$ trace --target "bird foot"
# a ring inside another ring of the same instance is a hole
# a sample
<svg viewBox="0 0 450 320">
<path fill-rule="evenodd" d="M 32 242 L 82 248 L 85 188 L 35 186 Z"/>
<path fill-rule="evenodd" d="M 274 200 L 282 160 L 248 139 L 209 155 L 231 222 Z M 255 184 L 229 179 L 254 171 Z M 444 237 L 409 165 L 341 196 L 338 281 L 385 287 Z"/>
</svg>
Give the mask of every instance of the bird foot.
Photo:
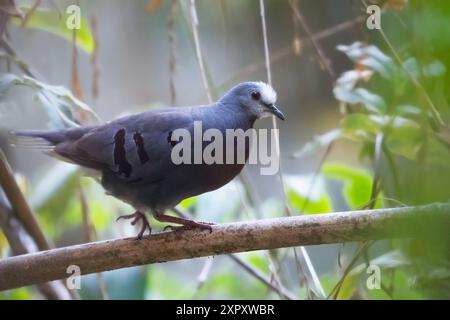
<svg viewBox="0 0 450 320">
<path fill-rule="evenodd" d="M 161 222 L 165 222 L 179 224 L 182 226 L 171 226 L 171 225 L 164 228 L 164 230 L 168 230 L 166 229 L 169 228 L 176 231 L 179 230 L 189 230 L 196 229 L 205 230 L 209 230 L 209 232 L 212 232 L 212 225 L 215 223 L 202 222 L 198 222 L 193 220 L 182 218 L 167 215 L 159 213 L 154 215 L 155 219 Z"/>
<path fill-rule="evenodd" d="M 164 227 L 163 231 L 169 231 L 167 230 L 174 231 L 193 230 L 193 229 L 208 230 L 211 234 L 212 230 L 212 225 L 215 225 L 215 223 L 205 222 L 201 222 L 191 221 L 192 223 L 187 224 L 179 226 L 168 225 Z"/>
<path fill-rule="evenodd" d="M 133 239 L 138 240 L 142 239 L 142 238 L 144 234 L 147 229 L 149 230 L 149 234 L 151 234 L 152 229 L 145 214 L 140 211 L 136 211 L 136 212 L 132 214 L 119 216 L 116 220 L 117 222 L 121 219 L 133 219 L 130 224 L 134 225 L 141 220 L 142 220 L 142 226 L 138 235 Z"/>
</svg>

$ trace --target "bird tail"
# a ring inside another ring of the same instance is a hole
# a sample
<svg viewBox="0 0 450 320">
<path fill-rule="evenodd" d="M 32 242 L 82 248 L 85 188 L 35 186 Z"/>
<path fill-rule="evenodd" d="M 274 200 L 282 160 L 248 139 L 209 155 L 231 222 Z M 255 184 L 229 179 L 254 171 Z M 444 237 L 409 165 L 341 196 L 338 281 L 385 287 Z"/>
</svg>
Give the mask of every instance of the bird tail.
<svg viewBox="0 0 450 320">
<path fill-rule="evenodd" d="M 52 130 L 28 130 L 10 131 L 10 134 L 9 134 L 11 145 L 23 148 L 39 149 L 46 150 L 53 150 L 56 145 L 63 142 L 81 137 L 85 133 L 87 128 L 73 128 L 75 129 Z"/>
<path fill-rule="evenodd" d="M 54 137 L 56 134 L 50 131 L 26 130 L 22 130 L 18 131 L 9 131 L 9 139 L 12 146 L 23 148 L 38 149 L 48 150 L 52 150 L 57 143 L 58 140 Z"/>
</svg>

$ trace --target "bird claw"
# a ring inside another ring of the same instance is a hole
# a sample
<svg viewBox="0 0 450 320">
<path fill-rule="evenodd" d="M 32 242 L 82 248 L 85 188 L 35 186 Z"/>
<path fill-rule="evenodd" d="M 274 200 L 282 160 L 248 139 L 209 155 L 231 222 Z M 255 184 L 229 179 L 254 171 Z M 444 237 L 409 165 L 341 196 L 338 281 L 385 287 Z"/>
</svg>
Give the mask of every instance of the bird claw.
<svg viewBox="0 0 450 320">
<path fill-rule="evenodd" d="M 203 230 L 208 230 L 211 234 L 212 230 L 212 225 L 214 225 L 214 223 L 197 222 L 193 222 L 193 224 L 187 225 L 176 226 L 168 225 L 164 227 L 163 231 L 168 231 L 166 230 L 170 229 L 170 231 L 181 231 L 198 229 Z"/>
<path fill-rule="evenodd" d="M 137 212 L 135 212 L 135 213 L 127 215 L 122 215 L 116 218 L 116 222 L 120 220 L 121 219 L 127 219 L 136 218 L 137 216 Z"/>
<path fill-rule="evenodd" d="M 173 231 L 174 230 L 186 230 L 199 229 L 204 230 L 206 229 L 212 232 L 212 227 L 213 223 L 199 222 L 192 220 L 184 218 L 171 216 L 156 212 L 154 215 L 155 219 L 161 222 L 172 223 L 178 224 L 182 226 L 178 227 L 171 227 Z"/>
<path fill-rule="evenodd" d="M 166 225 L 163 229 L 164 233 L 166 231 L 173 231 L 177 229 L 177 227 L 170 225 Z"/>
<path fill-rule="evenodd" d="M 152 229 L 144 213 L 140 212 L 141 211 L 136 211 L 136 212 L 132 214 L 119 216 L 116 220 L 117 222 L 121 219 L 132 219 L 133 217 L 133 221 L 131 221 L 131 225 L 135 226 L 134 225 L 141 220 L 142 220 L 142 226 L 140 231 L 136 237 L 135 236 L 134 240 L 141 240 L 144 234 L 147 229 L 149 230 L 149 234 L 151 234 Z"/>
</svg>

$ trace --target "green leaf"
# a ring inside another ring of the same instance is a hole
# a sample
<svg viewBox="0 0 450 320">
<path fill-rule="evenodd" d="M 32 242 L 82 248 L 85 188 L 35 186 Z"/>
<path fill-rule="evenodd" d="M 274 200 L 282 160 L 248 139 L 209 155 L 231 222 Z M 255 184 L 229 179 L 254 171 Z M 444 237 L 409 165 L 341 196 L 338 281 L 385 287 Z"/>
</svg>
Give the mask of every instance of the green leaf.
<svg viewBox="0 0 450 320">
<path fill-rule="evenodd" d="M 372 189 L 372 176 L 365 170 L 355 168 L 341 164 L 325 163 L 322 169 L 322 172 L 325 177 L 343 182 L 343 195 L 348 206 L 352 209 L 357 209 L 369 203 Z"/>
<path fill-rule="evenodd" d="M 446 73 L 446 67 L 438 60 L 434 60 L 430 63 L 420 68 L 419 64 L 414 57 L 409 57 L 411 58 L 406 59 L 402 64 L 405 69 L 414 77 L 412 78 L 419 79 L 421 70 L 425 77 L 440 77 Z"/>
<path fill-rule="evenodd" d="M 268 263 L 263 251 L 252 251 L 254 252 L 250 252 L 238 254 L 242 257 L 252 265 L 261 271 L 268 274 L 269 270 Z"/>
<path fill-rule="evenodd" d="M 360 104 L 368 110 L 369 112 L 381 114 L 386 113 L 387 109 L 386 104 L 383 98 L 379 95 L 375 94 L 364 88 L 360 88 L 352 89 L 354 88 L 348 90 L 344 88 L 336 86 L 333 91 L 335 96 L 339 101 L 353 105 Z"/>
<path fill-rule="evenodd" d="M 142 267 L 132 267 L 134 268 L 119 269 L 103 273 L 106 292 L 111 300 L 140 300 L 145 299 L 146 289 L 146 274 Z M 99 292 L 98 277 L 94 274 L 90 274 L 82 277 L 81 280 L 81 286 L 80 295 L 83 300 L 100 299 Z"/>
<path fill-rule="evenodd" d="M 21 77 L 11 74 L 2 74 L 0 77 L 0 97 L 1 99 L 12 86 L 21 85 L 31 88 L 35 92 L 35 96 L 44 108 L 48 115 L 49 119 L 49 127 L 54 128 L 58 128 L 73 127 L 77 126 L 81 123 L 85 124 L 92 123 L 99 123 L 100 120 L 98 116 L 88 105 L 74 97 L 72 93 L 67 89 L 61 86 L 55 86 L 44 83 L 25 75 Z"/>
<path fill-rule="evenodd" d="M 395 279 L 393 289 L 394 287 L 393 298 L 396 299 L 402 299 L 408 297 L 417 297 L 417 295 L 413 293 L 410 286 L 408 285 L 408 281 L 403 281 L 406 279 L 400 268 L 404 268 L 410 266 L 411 262 L 400 250 L 393 250 L 370 260 L 370 265 L 374 265 L 380 267 L 381 276 L 381 280 L 387 287 L 390 279 L 390 277 L 383 277 L 390 270 L 395 270 L 395 274 L 401 274 L 401 283 L 398 282 L 399 279 Z M 361 290 L 371 299 L 392 299 L 383 289 L 367 289 L 367 280 L 369 276 L 366 263 L 362 263 L 352 269 L 348 276 L 349 279 L 352 279 L 353 288 L 357 287 L 357 282 L 359 282 Z M 404 294 L 408 291 L 411 291 L 406 295 Z"/>
<path fill-rule="evenodd" d="M 375 117 L 371 117 L 365 114 L 361 113 L 354 113 L 346 116 L 342 119 L 341 125 L 344 135 L 348 138 L 353 139 L 359 141 L 374 140 L 376 135 L 382 131 L 382 127 Z"/>
<path fill-rule="evenodd" d="M 30 300 L 34 299 L 32 294 L 28 288 L 17 288 L 19 289 L 14 289 L 0 292 L 0 300 Z"/>
<path fill-rule="evenodd" d="M 177 273 L 176 270 L 169 270 L 165 267 L 160 265 L 151 265 L 146 274 L 146 299 L 191 299 L 195 289 L 195 278 L 189 277 L 182 277 L 183 273 Z"/>
<path fill-rule="evenodd" d="M 74 186 L 73 179 L 78 171 L 78 167 L 74 165 L 63 162 L 59 162 L 52 167 L 46 173 L 39 181 L 33 189 L 29 197 L 29 202 L 32 208 L 37 209 L 43 206 L 62 190 L 67 182 Z M 72 188 L 69 192 L 73 192 Z"/>
<path fill-rule="evenodd" d="M 261 299 L 267 295 L 267 287 L 262 283 L 253 277 L 246 274 L 243 277 L 236 273 L 233 273 L 228 270 L 227 272 L 217 272 L 211 275 L 209 280 L 205 284 L 203 288 L 203 292 L 209 292 L 209 294 L 204 297 L 210 297 L 213 293 L 213 298 L 220 299 L 231 299 L 238 297 L 241 299 Z M 270 293 L 274 295 L 271 291 Z"/>
<path fill-rule="evenodd" d="M 336 273 L 334 272 L 329 272 L 321 275 L 320 276 L 320 282 L 326 294 L 329 295 L 331 291 L 332 291 L 336 284 L 339 280 Z"/>
<path fill-rule="evenodd" d="M 347 300 L 351 299 L 355 292 L 356 291 L 359 278 L 357 275 L 352 274 L 348 274 L 345 278 L 341 285 L 339 292 L 336 297 L 336 300 Z"/>
<path fill-rule="evenodd" d="M 400 117 L 396 117 L 390 124 L 386 137 L 386 144 L 389 149 L 394 153 L 405 157 L 413 160 L 416 159 L 418 151 L 419 151 L 422 144 L 424 138 L 424 134 L 419 124 L 412 120 Z"/>
<path fill-rule="evenodd" d="M 403 105 L 398 105 L 395 109 L 396 113 L 401 116 L 406 117 L 416 117 L 424 112 L 423 111 L 423 110 L 416 106 L 411 105 L 407 104 L 401 104 Z"/>
<path fill-rule="evenodd" d="M 335 96 L 339 95 L 341 93 L 338 91 L 343 91 L 343 94 L 344 93 L 353 89 L 357 83 L 361 80 L 365 81 L 371 77 L 373 73 L 373 71 L 369 70 L 351 70 L 345 72 L 337 79 L 336 84 L 334 90 Z M 335 91 L 337 90 L 338 92 Z"/>
<path fill-rule="evenodd" d="M 13 74 L 2 74 L 0 77 L 0 99 L 3 99 L 10 87 L 14 85 L 18 85 L 21 84 L 19 77 Z"/>
<path fill-rule="evenodd" d="M 333 211 L 333 208 L 331 199 L 325 188 L 324 183 L 321 177 L 317 177 L 313 187 L 310 191 L 313 176 L 287 176 L 285 181 L 287 185 L 287 197 L 290 204 L 295 210 L 304 213 L 313 214 L 328 213 Z"/>
<path fill-rule="evenodd" d="M 67 13 L 60 15 L 58 12 L 37 8 L 28 19 L 26 24 L 26 28 L 42 30 L 59 36 L 69 41 L 72 41 L 72 35 L 73 31 L 66 26 L 66 22 L 69 16 Z M 91 30 L 88 22 L 81 15 L 80 20 L 80 29 L 76 29 L 76 45 L 88 53 L 92 53 L 94 48 L 94 42 Z M 13 23 L 20 27 L 22 20 L 18 18 L 12 18 Z M 25 12 L 27 12 L 31 9 L 23 6 L 21 9 Z"/>
<path fill-rule="evenodd" d="M 0 229 L 0 259 L 9 247 L 8 239 L 6 237 L 4 233 Z"/>
<path fill-rule="evenodd" d="M 441 76 L 445 74 L 447 70 L 446 66 L 440 61 L 438 60 L 434 60 L 434 61 L 427 65 L 423 67 L 423 74 L 427 77 L 437 77 Z"/>
<path fill-rule="evenodd" d="M 197 198 L 195 197 L 190 197 L 183 200 L 178 205 L 184 209 L 189 209 L 196 205 L 197 201 Z"/>
<path fill-rule="evenodd" d="M 342 130 L 338 128 L 329 131 L 321 135 L 318 135 L 314 137 L 312 141 L 309 142 L 304 145 L 303 148 L 293 154 L 293 157 L 298 158 L 300 158 L 311 153 L 319 147 L 323 147 L 327 145 L 341 137 L 342 131 Z"/>
<path fill-rule="evenodd" d="M 392 298 L 395 300 L 412 300 L 425 299 L 425 297 L 418 291 L 413 288 L 411 284 L 411 277 L 405 272 L 400 270 L 396 270 L 393 281 L 393 291 Z M 383 290 L 379 289 L 372 290 L 367 290 L 367 299 L 392 299 Z M 389 285 L 389 282 L 386 284 L 384 285 Z"/>
<path fill-rule="evenodd" d="M 407 257 L 399 250 L 393 250 L 370 260 L 370 264 L 375 265 L 381 268 L 386 269 L 395 269 L 400 267 L 404 267 L 410 265 L 411 263 Z M 351 270 L 351 273 L 360 273 L 364 272 L 367 268 L 366 262 L 356 266 Z"/>
<path fill-rule="evenodd" d="M 403 66 L 414 79 L 418 79 L 420 75 L 420 72 L 418 64 L 416 59 L 412 57 L 407 59 L 402 63 Z"/>
<path fill-rule="evenodd" d="M 377 47 L 373 45 L 367 45 L 360 42 L 355 42 L 350 45 L 341 45 L 337 46 L 337 50 L 344 52 L 350 59 L 356 63 L 367 66 L 368 68 L 377 72 L 385 78 L 388 79 L 396 69 L 393 61 L 390 57 L 386 55 Z"/>
</svg>

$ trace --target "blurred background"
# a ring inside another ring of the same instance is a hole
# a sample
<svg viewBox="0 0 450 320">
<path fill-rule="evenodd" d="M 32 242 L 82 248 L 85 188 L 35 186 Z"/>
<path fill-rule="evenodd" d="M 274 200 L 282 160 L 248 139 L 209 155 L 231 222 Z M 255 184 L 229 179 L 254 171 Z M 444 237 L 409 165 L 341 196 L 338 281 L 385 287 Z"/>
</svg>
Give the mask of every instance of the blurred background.
<svg viewBox="0 0 450 320">
<path fill-rule="evenodd" d="M 450 197 L 450 132 L 449 128 L 450 2 L 443 0 L 397 0 L 375 1 L 345 0 L 264 0 L 272 85 L 278 93 L 278 104 L 288 120 L 279 124 L 283 185 L 279 176 L 261 176 L 257 165 L 249 165 L 239 177 L 219 190 L 183 201 L 178 208 L 201 220 L 224 222 L 302 214 L 316 214 L 347 210 L 405 206 L 447 201 Z M 106 195 L 96 182 L 83 176 L 76 167 L 48 157 L 39 151 L 11 147 L 6 134 L 10 129 L 43 129 L 95 122 L 94 112 L 102 121 L 159 107 L 209 103 L 199 62 L 203 64 L 210 93 L 214 100 L 240 81 L 267 81 L 260 4 L 258 0 L 167 0 L 23 1 L 1 0 L 0 5 L 0 111 L 1 147 L 46 236 L 57 246 L 135 235 L 134 227 L 114 220 L 121 214 L 132 213 L 132 208 Z M 83 276 L 79 295 L 84 299 L 298 299 L 317 298 L 356 299 L 450 298 L 449 235 L 431 231 L 426 240 L 400 240 L 339 244 L 238 254 L 233 258 L 225 256 L 188 260 L 113 271 L 98 275 Z M 0 292 L 0 299 L 39 299 L 47 297 L 39 288 L 30 287 Z M 382 273 L 382 288 L 371 290 L 366 286 L 366 264 L 378 264 Z M 74 4 L 80 7 L 81 29 L 74 31 L 67 29 L 68 7 Z M 368 28 L 366 7 L 374 4 L 381 12 L 381 30 Z M 7 234 L 0 231 L 0 256 L 5 257 L 15 253 L 9 244 Z M 284 290 L 285 295 L 255 276 L 255 272 Z M 272 128 L 271 119 L 258 122 L 259 128 Z"/>
</svg>

